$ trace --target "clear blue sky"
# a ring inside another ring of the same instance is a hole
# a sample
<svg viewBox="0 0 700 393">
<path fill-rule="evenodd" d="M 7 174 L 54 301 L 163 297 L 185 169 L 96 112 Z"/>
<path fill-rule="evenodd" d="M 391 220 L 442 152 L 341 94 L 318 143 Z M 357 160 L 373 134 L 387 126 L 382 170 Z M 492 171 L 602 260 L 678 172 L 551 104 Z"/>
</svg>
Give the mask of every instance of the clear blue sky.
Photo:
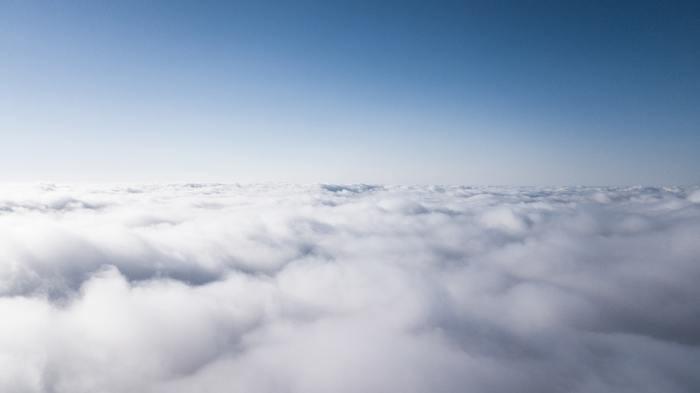
<svg viewBox="0 0 700 393">
<path fill-rule="evenodd" d="M 243 181 L 506 184 L 684 184 L 700 182 L 700 1 L 674 1 L 475 1 L 293 1 L 286 2 L 188 1 L 0 1 L 0 181 Z"/>
</svg>

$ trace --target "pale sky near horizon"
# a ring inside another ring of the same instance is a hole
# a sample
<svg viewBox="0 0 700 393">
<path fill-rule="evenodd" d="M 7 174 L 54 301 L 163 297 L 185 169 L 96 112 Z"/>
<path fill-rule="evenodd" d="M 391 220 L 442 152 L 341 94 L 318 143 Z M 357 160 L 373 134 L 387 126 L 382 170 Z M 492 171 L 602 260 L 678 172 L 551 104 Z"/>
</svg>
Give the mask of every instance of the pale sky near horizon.
<svg viewBox="0 0 700 393">
<path fill-rule="evenodd" d="M 297 1 L 293 2 L 185 1 L 56 2 L 0 0 L 0 178 L 2 182 L 34 181 L 79 182 L 163 181 L 507 184 L 524 185 L 577 184 L 699 184 L 700 174 L 700 2 L 645 1 L 443 1 L 433 2 Z"/>
</svg>

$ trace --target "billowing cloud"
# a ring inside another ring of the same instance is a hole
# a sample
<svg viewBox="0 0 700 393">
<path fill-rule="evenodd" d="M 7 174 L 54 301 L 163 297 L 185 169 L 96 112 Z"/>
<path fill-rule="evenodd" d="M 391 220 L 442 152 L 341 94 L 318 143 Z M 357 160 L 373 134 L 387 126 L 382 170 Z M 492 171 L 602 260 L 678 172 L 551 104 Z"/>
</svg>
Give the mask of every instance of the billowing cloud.
<svg viewBox="0 0 700 393">
<path fill-rule="evenodd" d="M 188 185 L 142 186 L 3 186 L 0 190 L 0 392 L 436 392 L 700 392 L 700 191 L 696 188 L 507 188 L 298 185 Z"/>
</svg>

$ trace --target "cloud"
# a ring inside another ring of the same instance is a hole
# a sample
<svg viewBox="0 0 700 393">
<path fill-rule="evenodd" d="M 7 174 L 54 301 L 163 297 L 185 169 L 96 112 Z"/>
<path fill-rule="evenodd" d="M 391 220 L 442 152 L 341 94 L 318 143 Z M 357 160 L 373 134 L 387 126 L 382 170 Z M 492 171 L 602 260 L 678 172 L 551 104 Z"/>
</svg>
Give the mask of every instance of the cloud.
<svg viewBox="0 0 700 393">
<path fill-rule="evenodd" d="M 249 185 L 191 184 L 110 186 L 4 185 L 0 196 L 0 392 L 458 392 L 694 392 L 700 390 L 700 241 L 700 190 L 692 187 L 546 188 L 332 185 Z"/>
</svg>

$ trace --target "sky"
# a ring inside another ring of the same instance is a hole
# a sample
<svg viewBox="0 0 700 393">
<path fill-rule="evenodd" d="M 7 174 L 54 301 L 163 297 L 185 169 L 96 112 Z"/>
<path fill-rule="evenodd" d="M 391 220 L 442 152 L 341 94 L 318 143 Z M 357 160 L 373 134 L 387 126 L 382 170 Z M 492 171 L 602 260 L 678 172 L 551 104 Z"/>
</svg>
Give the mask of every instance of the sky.
<svg viewBox="0 0 700 393">
<path fill-rule="evenodd" d="M 55 2 L 0 0 L 0 169 L 0 182 L 178 182 L 183 181 L 248 182 L 561 185 L 700 184 L 700 6 L 699 2 L 627 1 L 401 1 L 250 1 Z"/>
</svg>

